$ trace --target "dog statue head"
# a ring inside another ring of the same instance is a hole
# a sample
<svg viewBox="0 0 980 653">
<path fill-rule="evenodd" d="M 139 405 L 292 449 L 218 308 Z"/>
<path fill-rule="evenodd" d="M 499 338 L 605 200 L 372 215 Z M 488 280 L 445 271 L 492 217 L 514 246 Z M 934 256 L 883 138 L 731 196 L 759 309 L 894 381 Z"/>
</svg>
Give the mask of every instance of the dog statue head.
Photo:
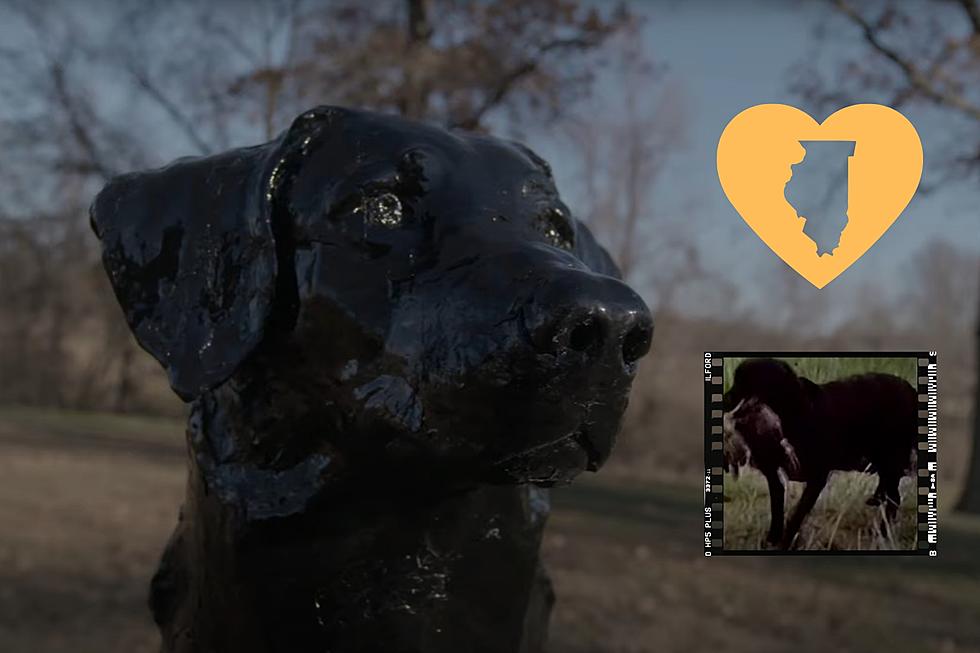
<svg viewBox="0 0 980 653">
<path fill-rule="evenodd" d="M 638 360 L 649 348 L 653 327 L 649 311 L 639 296 L 621 281 L 613 261 L 559 199 L 548 165 L 524 146 L 484 136 L 454 133 L 385 115 L 323 106 L 301 115 L 277 141 L 213 156 L 178 160 L 165 168 L 118 177 L 100 193 L 90 213 L 114 290 L 138 342 L 165 367 L 174 391 L 184 399 L 236 406 L 224 419 L 241 423 L 211 449 L 218 460 L 249 460 L 261 467 L 287 469 L 316 453 L 328 457 L 336 474 L 355 469 L 550 485 L 602 464 L 611 451 Z"/>
</svg>

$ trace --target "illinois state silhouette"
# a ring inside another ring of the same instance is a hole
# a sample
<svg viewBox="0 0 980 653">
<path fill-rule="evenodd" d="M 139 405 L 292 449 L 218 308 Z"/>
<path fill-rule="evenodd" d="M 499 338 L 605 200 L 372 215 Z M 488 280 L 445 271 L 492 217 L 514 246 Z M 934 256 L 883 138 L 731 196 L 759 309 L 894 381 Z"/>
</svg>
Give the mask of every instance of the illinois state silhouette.
<svg viewBox="0 0 980 653">
<path fill-rule="evenodd" d="M 799 141 L 806 151 L 803 161 L 792 166 L 792 176 L 786 185 L 784 195 L 803 222 L 803 233 L 813 240 L 817 248 L 817 256 L 831 255 L 838 246 L 842 232 L 847 226 L 848 179 L 849 157 L 854 154 L 855 141 Z"/>
</svg>

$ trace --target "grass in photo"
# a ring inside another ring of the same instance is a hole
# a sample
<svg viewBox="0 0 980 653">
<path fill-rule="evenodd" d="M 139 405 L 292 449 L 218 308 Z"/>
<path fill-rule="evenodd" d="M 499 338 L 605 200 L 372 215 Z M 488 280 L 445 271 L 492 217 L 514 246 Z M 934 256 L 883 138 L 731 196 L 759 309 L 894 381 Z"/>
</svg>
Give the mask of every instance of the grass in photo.
<svg viewBox="0 0 980 653">
<path fill-rule="evenodd" d="M 914 478 L 903 478 L 900 484 L 901 504 L 898 513 L 898 519 L 883 532 L 877 526 L 884 521 L 884 506 L 867 506 L 866 501 L 877 485 L 876 475 L 853 472 L 839 472 L 833 474 L 806 521 L 797 540 L 796 548 L 804 550 L 910 550 L 916 548 L 917 520 L 916 482 Z M 746 469 L 738 477 L 726 472 L 724 480 L 725 516 L 723 534 L 725 550 L 758 550 L 766 546 L 766 535 L 769 528 L 769 495 L 765 478 L 756 469 Z M 803 484 L 789 481 L 786 493 L 786 512 L 790 513 L 801 498 Z"/>
</svg>

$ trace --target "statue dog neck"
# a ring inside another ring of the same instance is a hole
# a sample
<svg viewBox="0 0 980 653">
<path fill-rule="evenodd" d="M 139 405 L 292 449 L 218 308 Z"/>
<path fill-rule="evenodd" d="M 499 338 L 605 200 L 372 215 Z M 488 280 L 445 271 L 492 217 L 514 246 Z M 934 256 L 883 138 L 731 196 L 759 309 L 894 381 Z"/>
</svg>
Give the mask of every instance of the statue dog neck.
<svg viewBox="0 0 980 653">
<path fill-rule="evenodd" d="M 396 474 L 386 478 L 334 472 L 329 454 L 313 455 L 292 466 L 259 468 L 251 456 L 236 455 L 235 444 L 260 446 L 262 438 L 223 389 L 206 394 L 193 403 L 187 431 L 190 465 L 186 501 L 151 587 L 150 605 L 163 637 L 163 650 L 171 653 L 350 651 L 538 651 L 543 649 L 553 594 L 538 553 L 549 508 L 549 490 L 531 485 L 462 485 L 449 492 L 438 483 L 418 484 Z"/>
</svg>

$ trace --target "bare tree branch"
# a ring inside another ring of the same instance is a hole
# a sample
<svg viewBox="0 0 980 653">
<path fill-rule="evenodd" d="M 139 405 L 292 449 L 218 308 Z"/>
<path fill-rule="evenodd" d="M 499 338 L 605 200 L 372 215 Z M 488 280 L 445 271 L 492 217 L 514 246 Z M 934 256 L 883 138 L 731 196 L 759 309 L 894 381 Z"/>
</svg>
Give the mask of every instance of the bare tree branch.
<svg viewBox="0 0 980 653">
<path fill-rule="evenodd" d="M 140 70 L 133 62 L 129 62 L 126 67 L 137 86 L 141 90 L 161 108 L 173 122 L 175 126 L 179 128 L 201 154 L 209 154 L 214 150 L 201 135 L 195 126 L 194 121 L 182 111 L 178 105 L 165 95 L 162 89 L 151 80 L 145 70 Z"/>
<path fill-rule="evenodd" d="M 592 41 L 582 38 L 556 39 L 540 47 L 535 57 L 526 59 L 500 78 L 497 83 L 486 95 L 483 102 L 466 117 L 453 122 L 450 127 L 470 130 L 478 128 L 486 114 L 501 103 L 522 80 L 538 70 L 542 58 L 550 52 L 561 49 L 586 49 L 595 45 Z"/>
<path fill-rule="evenodd" d="M 980 35 L 980 2 L 973 0 L 958 0 L 959 4 L 962 6 L 968 17 L 972 26 L 973 32 L 976 35 Z"/>
<path fill-rule="evenodd" d="M 843 0 L 834 0 L 834 5 L 853 22 L 862 29 L 865 41 L 877 52 L 892 62 L 900 69 L 910 85 L 922 96 L 936 103 L 954 108 L 973 119 L 980 122 L 980 107 L 971 103 L 963 96 L 950 90 L 940 90 L 932 82 L 930 77 L 920 71 L 912 62 L 884 43 L 880 39 L 877 28 L 872 25 L 853 7 Z"/>
<path fill-rule="evenodd" d="M 112 168 L 105 160 L 88 129 L 77 105 L 68 90 L 63 67 L 60 62 L 50 61 L 49 69 L 56 100 L 63 110 L 68 121 L 70 131 L 74 139 L 88 159 L 93 170 L 106 182 L 115 175 Z"/>
<path fill-rule="evenodd" d="M 240 56 L 244 58 L 249 64 L 256 67 L 261 65 L 261 59 L 235 31 L 227 26 L 215 20 L 210 15 L 206 15 L 204 21 L 205 24 L 213 35 L 221 38 Z"/>
</svg>

